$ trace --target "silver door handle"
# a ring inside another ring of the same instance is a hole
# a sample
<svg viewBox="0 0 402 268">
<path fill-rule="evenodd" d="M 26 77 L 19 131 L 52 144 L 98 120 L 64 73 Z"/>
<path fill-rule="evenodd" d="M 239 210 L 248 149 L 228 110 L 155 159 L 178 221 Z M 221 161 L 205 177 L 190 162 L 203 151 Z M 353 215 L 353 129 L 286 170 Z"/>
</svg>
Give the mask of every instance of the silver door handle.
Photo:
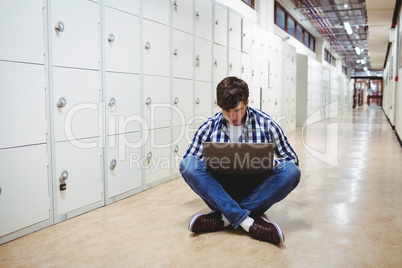
<svg viewBox="0 0 402 268">
<path fill-rule="evenodd" d="M 116 102 L 115 98 L 112 97 L 110 100 L 108 105 L 111 107 L 115 106 Z"/>
<path fill-rule="evenodd" d="M 114 170 L 117 164 L 117 162 L 114 158 L 111 162 L 110 167 L 111 170 Z"/>
<path fill-rule="evenodd" d="M 108 42 L 113 43 L 115 41 L 115 37 L 112 33 L 110 34 L 109 34 L 108 38 Z"/>
<path fill-rule="evenodd" d="M 59 21 L 58 21 L 55 27 L 55 31 L 58 32 L 63 32 L 65 27 L 64 26 L 63 22 Z"/>
<path fill-rule="evenodd" d="M 62 108 L 66 106 L 66 99 L 63 97 L 61 97 L 58 102 L 57 105 L 58 108 Z"/>
</svg>

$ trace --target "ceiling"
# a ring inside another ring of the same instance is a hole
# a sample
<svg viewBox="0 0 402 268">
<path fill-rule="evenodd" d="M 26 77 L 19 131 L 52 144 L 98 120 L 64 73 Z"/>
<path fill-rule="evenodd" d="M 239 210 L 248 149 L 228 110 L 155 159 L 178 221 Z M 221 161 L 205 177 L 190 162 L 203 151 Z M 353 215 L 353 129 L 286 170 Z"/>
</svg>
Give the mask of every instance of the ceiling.
<svg viewBox="0 0 402 268">
<path fill-rule="evenodd" d="M 344 58 L 344 64 L 356 71 L 362 71 L 365 66 L 370 70 L 382 70 L 383 68 L 388 46 L 389 34 L 392 24 L 396 0 L 293 0 L 296 5 L 296 9 L 300 10 L 304 15 L 324 38 L 330 42 L 332 49 L 336 50 L 338 54 Z M 352 33 L 348 34 L 345 29 L 346 21 L 351 25 Z M 357 55 L 356 47 L 362 49 L 361 55 Z"/>
</svg>

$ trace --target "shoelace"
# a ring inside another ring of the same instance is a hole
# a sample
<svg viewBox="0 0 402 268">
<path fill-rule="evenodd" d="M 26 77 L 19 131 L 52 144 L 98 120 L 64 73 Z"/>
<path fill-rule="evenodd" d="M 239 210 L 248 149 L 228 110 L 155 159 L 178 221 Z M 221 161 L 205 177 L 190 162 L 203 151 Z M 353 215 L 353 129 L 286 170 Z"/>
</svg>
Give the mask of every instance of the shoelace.
<svg viewBox="0 0 402 268">
<path fill-rule="evenodd" d="M 203 223 L 204 223 L 201 229 L 201 231 L 212 231 L 216 229 L 217 219 L 203 219 Z"/>
<path fill-rule="evenodd" d="M 263 226 L 257 226 L 257 235 L 259 240 L 264 241 L 273 241 L 272 233 L 270 229 L 271 228 L 266 228 Z"/>
</svg>

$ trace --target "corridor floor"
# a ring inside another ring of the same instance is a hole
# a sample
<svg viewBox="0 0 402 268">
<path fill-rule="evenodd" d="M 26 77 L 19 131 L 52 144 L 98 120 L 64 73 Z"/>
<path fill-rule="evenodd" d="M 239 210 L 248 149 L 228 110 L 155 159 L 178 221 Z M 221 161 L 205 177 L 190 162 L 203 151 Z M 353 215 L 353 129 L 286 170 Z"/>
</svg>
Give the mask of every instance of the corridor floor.
<svg viewBox="0 0 402 268">
<path fill-rule="evenodd" d="M 401 267 L 402 257 L 402 150 L 381 108 L 377 107 L 363 107 L 343 114 L 338 117 L 321 121 L 303 129 L 299 128 L 288 137 L 299 157 L 302 176 L 299 186 L 285 199 L 266 212 L 267 217 L 281 226 L 286 238 L 284 245 L 278 246 L 252 239 L 244 231 L 227 228 L 221 232 L 193 235 L 186 229 L 192 215 L 209 212 L 205 204 L 194 194 L 181 178 L 176 179 L 126 199 L 47 228 L 0 246 L 0 267 L 223 267 Z"/>
</svg>

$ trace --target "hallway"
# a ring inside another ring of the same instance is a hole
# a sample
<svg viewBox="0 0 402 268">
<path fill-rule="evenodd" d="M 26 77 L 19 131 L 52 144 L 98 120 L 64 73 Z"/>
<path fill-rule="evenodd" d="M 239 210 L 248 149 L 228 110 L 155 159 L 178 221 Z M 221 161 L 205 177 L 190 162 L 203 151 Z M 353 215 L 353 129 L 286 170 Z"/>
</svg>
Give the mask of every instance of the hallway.
<svg viewBox="0 0 402 268">
<path fill-rule="evenodd" d="M 343 114 L 336 118 L 311 125 L 304 130 L 300 128 L 288 137 L 299 157 L 302 176 L 300 184 L 287 198 L 270 209 L 266 214 L 269 219 L 279 224 L 284 232 L 286 240 L 280 247 L 251 239 L 244 231 L 228 228 L 222 232 L 193 235 L 186 228 L 193 215 L 209 211 L 203 203 L 180 178 L 161 185 L 123 200 L 39 231 L 0 246 L 0 267 L 203 267 L 208 266 L 231 267 L 398 267 L 402 262 L 402 178 L 402 150 L 381 108 L 376 106 L 365 106 Z"/>
</svg>

